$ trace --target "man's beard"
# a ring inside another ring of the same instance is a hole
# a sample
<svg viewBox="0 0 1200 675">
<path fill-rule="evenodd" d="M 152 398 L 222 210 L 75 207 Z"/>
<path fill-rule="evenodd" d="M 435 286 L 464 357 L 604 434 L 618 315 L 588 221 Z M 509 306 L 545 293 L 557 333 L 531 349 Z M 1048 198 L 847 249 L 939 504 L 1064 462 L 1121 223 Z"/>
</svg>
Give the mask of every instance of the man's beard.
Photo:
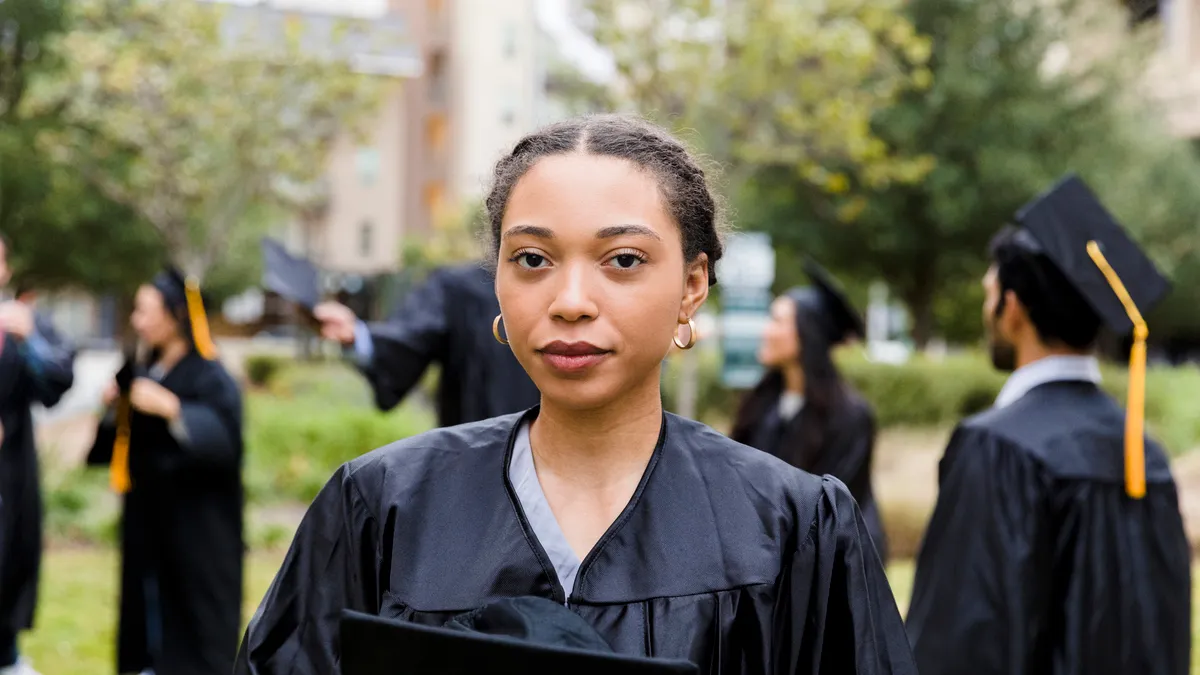
<svg viewBox="0 0 1200 675">
<path fill-rule="evenodd" d="M 1014 346 L 1010 343 L 1006 342 L 1001 338 L 993 334 L 989 336 L 989 349 L 992 363 L 995 368 L 1002 372 L 1012 372 L 1016 366 L 1016 351 Z"/>
</svg>

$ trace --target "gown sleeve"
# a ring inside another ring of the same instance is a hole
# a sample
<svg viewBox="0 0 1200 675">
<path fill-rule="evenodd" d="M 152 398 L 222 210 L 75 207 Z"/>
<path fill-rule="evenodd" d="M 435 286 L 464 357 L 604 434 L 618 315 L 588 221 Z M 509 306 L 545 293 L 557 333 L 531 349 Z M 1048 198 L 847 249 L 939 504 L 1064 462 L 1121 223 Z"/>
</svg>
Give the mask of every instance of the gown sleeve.
<svg viewBox="0 0 1200 675">
<path fill-rule="evenodd" d="M 236 467 L 240 459 L 242 444 L 242 405 L 240 392 L 236 384 L 220 366 L 213 364 L 201 374 L 197 383 L 195 396 L 181 400 L 180 414 L 172 428 L 172 436 L 176 439 L 182 463 L 211 466 Z"/>
<path fill-rule="evenodd" d="M 73 368 L 75 356 L 74 348 L 57 332 L 49 321 L 38 315 L 35 319 L 35 333 L 20 347 L 29 379 L 32 398 L 46 407 L 54 407 L 73 385 Z"/>
<path fill-rule="evenodd" d="M 959 428 L 953 436 L 941 464 L 939 497 L 918 558 L 907 628 L 922 675 L 937 675 L 968 672 L 983 675 L 1035 672 L 1047 656 L 1040 653 L 1047 637 L 1051 592 L 1050 579 L 1053 569 L 1053 545 L 1045 529 L 1048 478 L 1042 466 L 1022 449 L 984 429 Z"/>
<path fill-rule="evenodd" d="M 390 410 L 400 403 L 419 382 L 431 362 L 441 360 L 446 347 L 448 334 L 446 281 L 440 272 L 434 272 L 424 283 L 413 290 L 406 298 L 400 309 L 386 322 L 374 324 L 369 327 L 373 351 L 369 364 L 360 367 L 373 390 L 377 407 L 381 410 Z"/>
<path fill-rule="evenodd" d="M 785 570 L 780 591 L 786 610 L 777 615 L 777 636 L 774 642 L 786 651 L 776 654 L 777 672 L 799 674 L 916 675 L 917 671 L 901 618 L 882 565 L 874 551 L 864 520 L 847 488 L 834 477 L 825 476 L 816 516 L 807 532 L 799 533 L 801 540 L 790 566 Z"/>
<path fill-rule="evenodd" d="M 339 619 L 343 609 L 375 614 L 379 613 L 378 556 L 378 528 L 377 523 L 350 471 L 344 464 L 334 475 L 318 495 L 306 514 L 278 573 L 246 630 L 235 668 L 235 675 L 336 675 L 339 671 Z"/>
</svg>

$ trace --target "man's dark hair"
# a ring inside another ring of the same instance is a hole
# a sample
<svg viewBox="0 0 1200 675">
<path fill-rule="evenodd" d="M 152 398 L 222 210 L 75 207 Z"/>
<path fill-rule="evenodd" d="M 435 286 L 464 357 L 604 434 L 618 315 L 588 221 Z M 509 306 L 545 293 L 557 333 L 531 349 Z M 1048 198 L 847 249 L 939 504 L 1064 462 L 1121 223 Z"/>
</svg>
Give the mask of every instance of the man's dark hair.
<svg viewBox="0 0 1200 675">
<path fill-rule="evenodd" d="M 710 285 L 716 283 L 716 264 L 723 252 L 720 234 L 720 212 L 703 169 L 685 145 L 666 131 L 638 117 L 608 114 L 579 117 L 550 125 L 525 137 L 495 167 L 492 186 L 485 203 L 491 236 L 491 263 L 497 262 L 500 242 L 501 223 L 513 188 L 531 167 L 544 157 L 579 152 L 628 160 L 655 177 L 670 214 L 680 228 L 685 261 L 692 262 L 702 253 L 707 254 Z"/>
<path fill-rule="evenodd" d="M 1075 349 L 1087 349 L 1094 346 L 1102 327 L 1102 320 L 1084 297 L 1050 259 L 1038 250 L 1031 236 L 1012 226 L 1007 226 L 995 236 L 989 246 L 989 253 L 996 265 L 1001 296 L 996 308 L 997 315 L 1003 311 L 1005 291 L 1012 290 L 1026 309 L 1031 321 L 1043 342 L 1064 344 Z"/>
</svg>

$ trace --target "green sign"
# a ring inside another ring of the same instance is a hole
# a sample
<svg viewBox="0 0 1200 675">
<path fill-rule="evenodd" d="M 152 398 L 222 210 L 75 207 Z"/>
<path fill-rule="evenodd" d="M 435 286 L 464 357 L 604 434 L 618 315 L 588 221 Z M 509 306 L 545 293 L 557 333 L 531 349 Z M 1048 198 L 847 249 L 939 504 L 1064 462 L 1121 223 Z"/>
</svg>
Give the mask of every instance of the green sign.
<svg viewBox="0 0 1200 675">
<path fill-rule="evenodd" d="M 718 277 L 721 281 L 722 293 L 722 310 L 720 318 L 721 341 L 723 356 L 722 379 L 724 386 L 734 389 L 750 389 L 762 378 L 763 370 L 756 357 L 763 332 L 769 319 L 769 309 L 772 299 L 770 287 L 774 280 L 774 251 L 767 235 L 760 233 L 743 233 L 730 238 L 725 255 L 719 263 Z"/>
</svg>

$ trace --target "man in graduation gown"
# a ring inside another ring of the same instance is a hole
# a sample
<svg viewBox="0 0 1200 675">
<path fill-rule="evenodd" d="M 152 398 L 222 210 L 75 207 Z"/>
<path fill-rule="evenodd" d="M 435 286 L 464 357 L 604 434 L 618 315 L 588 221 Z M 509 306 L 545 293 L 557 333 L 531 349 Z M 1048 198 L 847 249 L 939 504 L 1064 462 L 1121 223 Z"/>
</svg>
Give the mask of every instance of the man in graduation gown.
<svg viewBox="0 0 1200 675">
<path fill-rule="evenodd" d="M 427 367 L 436 360 L 441 366 L 437 402 L 438 426 L 451 426 L 525 410 L 539 402 L 539 392 L 508 347 L 493 338 L 493 320 L 500 312 L 491 274 L 478 262 L 436 269 L 423 284 L 412 290 L 397 312 L 386 322 L 369 325 L 357 319 L 350 309 L 338 303 L 320 303 L 313 313 L 322 324 L 322 335 L 352 348 L 355 361 L 373 388 L 376 404 L 382 411 L 394 408 L 419 383 Z"/>
<path fill-rule="evenodd" d="M 35 613 L 42 546 L 42 512 L 38 466 L 31 407 L 36 402 L 48 407 L 55 406 L 73 384 L 74 352 L 54 330 L 46 317 L 36 315 L 28 304 L 15 300 L 0 303 L 0 427 L 2 434 L 0 445 L 0 624 L 0 674 L 33 673 L 31 667 L 18 658 L 16 641 L 19 632 L 32 628 Z M 0 286 L 8 282 L 7 245 L 0 239 Z"/>
<path fill-rule="evenodd" d="M 1169 286 L 1079 179 L 1071 175 L 1017 214 L 1018 227 L 1006 228 L 993 243 L 984 310 L 994 365 L 1013 372 L 992 409 L 963 422 L 954 433 L 939 468 L 940 495 L 919 556 L 907 626 L 922 675 L 1003 673 L 1185 675 L 1190 667 L 1190 551 L 1180 515 L 1177 492 L 1164 451 L 1142 432 L 1146 326 L 1140 315 L 1165 294 Z M 1128 413 L 1097 386 L 1101 374 L 1091 349 L 1103 324 L 1120 334 L 1134 329 Z"/>
</svg>

